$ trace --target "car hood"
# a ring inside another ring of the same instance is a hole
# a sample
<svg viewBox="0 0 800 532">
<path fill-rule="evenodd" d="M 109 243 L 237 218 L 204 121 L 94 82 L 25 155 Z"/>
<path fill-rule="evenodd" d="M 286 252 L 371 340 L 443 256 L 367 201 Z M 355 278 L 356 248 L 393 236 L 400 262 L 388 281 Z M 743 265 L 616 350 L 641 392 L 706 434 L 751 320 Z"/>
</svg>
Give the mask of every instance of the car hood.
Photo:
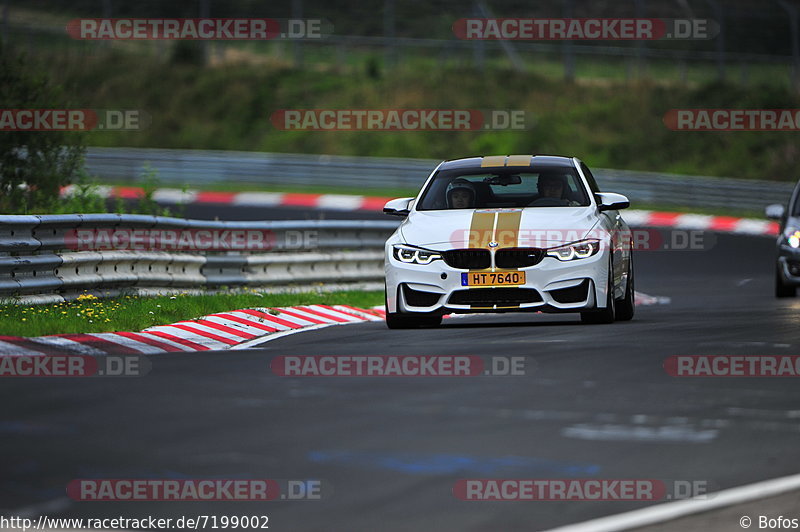
<svg viewBox="0 0 800 532">
<path fill-rule="evenodd" d="M 594 230 L 600 220 L 595 207 L 540 207 L 539 208 L 413 211 L 400 226 L 400 233 L 405 243 L 440 250 L 473 247 L 490 247 L 489 242 L 498 242 L 503 247 L 550 247 L 592 237 L 599 237 Z"/>
</svg>

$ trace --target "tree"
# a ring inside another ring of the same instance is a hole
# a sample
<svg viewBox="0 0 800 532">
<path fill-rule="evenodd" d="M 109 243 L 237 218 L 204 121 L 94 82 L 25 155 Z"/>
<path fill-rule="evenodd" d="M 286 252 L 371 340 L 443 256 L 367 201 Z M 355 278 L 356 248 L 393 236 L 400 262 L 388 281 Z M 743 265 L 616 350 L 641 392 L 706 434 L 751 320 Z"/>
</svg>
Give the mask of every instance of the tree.
<svg viewBox="0 0 800 532">
<path fill-rule="evenodd" d="M 0 131 L 0 213 L 26 213 L 35 210 L 43 213 L 58 202 L 61 187 L 69 184 L 82 172 L 85 149 L 81 132 L 59 131 Z M 0 111 L 15 109 L 65 109 L 70 107 L 60 87 L 52 85 L 46 75 L 37 72 L 18 55 L 0 41 Z"/>
</svg>

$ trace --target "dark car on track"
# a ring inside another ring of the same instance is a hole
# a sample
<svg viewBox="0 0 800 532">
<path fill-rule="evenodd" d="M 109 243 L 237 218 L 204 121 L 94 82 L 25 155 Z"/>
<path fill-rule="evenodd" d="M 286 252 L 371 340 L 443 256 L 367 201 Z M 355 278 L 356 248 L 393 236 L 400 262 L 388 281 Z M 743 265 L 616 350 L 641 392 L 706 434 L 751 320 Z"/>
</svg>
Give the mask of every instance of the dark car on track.
<svg viewBox="0 0 800 532">
<path fill-rule="evenodd" d="M 780 227 L 776 242 L 777 253 L 775 275 L 775 296 L 780 298 L 797 296 L 797 288 L 800 284 L 800 182 L 795 187 L 787 206 L 776 204 L 769 205 L 766 209 L 767 217 L 779 222 Z"/>
</svg>

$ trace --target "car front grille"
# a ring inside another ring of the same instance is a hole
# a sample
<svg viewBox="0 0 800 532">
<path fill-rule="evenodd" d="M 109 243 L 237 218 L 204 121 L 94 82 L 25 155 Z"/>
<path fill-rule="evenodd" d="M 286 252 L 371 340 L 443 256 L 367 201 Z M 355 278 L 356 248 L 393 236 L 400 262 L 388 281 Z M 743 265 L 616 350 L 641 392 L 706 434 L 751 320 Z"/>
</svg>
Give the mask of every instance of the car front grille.
<svg viewBox="0 0 800 532">
<path fill-rule="evenodd" d="M 534 303 L 543 301 L 540 295 L 536 289 L 522 288 L 503 287 L 501 288 L 477 288 L 466 290 L 461 290 L 453 292 L 448 301 L 449 304 L 457 305 L 498 306 L 515 305 L 527 303 Z"/>
<path fill-rule="evenodd" d="M 459 269 L 485 269 L 491 267 L 491 258 L 489 250 L 475 249 L 457 249 L 446 251 L 442 253 L 444 261 L 451 267 Z"/>
<path fill-rule="evenodd" d="M 499 268 L 520 268 L 533 266 L 539 263 L 544 256 L 544 250 L 537 248 L 506 248 L 495 251 L 495 265 Z"/>
</svg>

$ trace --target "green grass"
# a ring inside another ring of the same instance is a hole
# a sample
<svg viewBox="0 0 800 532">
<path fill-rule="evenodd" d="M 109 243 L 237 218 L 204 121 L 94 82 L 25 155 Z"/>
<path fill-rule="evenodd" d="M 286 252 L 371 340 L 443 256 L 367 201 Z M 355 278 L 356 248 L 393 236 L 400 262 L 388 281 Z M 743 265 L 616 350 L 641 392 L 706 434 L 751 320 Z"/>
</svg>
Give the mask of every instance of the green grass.
<svg viewBox="0 0 800 532">
<path fill-rule="evenodd" d="M 530 56 L 530 70 L 521 74 L 496 65 L 479 72 L 467 66 L 427 66 L 424 59 L 393 69 L 382 66 L 373 72 L 363 63 L 350 69 L 306 67 L 296 68 L 279 64 L 230 64 L 209 68 L 183 64 L 165 64 L 148 57 L 128 54 L 113 49 L 93 56 L 64 57 L 44 54 L 31 61 L 79 100 L 74 105 L 108 109 L 144 109 L 154 120 L 145 130 L 129 132 L 99 131 L 86 132 L 86 145 L 236 150 L 266 152 L 447 159 L 479 154 L 524 153 L 578 155 L 591 167 L 776 180 L 794 180 L 800 167 L 797 132 L 685 132 L 669 130 L 662 121 L 667 110 L 685 108 L 800 108 L 800 95 L 789 88 L 782 75 L 771 76 L 771 65 L 752 66 L 751 86 L 714 82 L 710 68 L 687 72 L 688 83 L 665 83 L 670 65 L 651 65 L 652 79 L 624 81 L 619 65 L 605 65 L 598 61 L 578 66 L 599 76 L 568 84 L 553 74 L 558 64 L 544 57 Z M 292 109 L 395 108 L 521 109 L 536 117 L 527 129 L 498 131 L 280 131 L 269 120 L 275 110 Z M 773 83 L 757 84 L 762 79 L 773 79 Z"/>
<path fill-rule="evenodd" d="M 289 306 L 315 304 L 347 304 L 359 307 L 369 307 L 384 303 L 383 292 L 344 291 L 323 293 L 313 292 L 271 294 L 249 291 L 242 293 L 203 295 L 191 295 L 185 294 L 151 297 L 123 296 L 111 299 L 98 299 L 93 296 L 84 295 L 77 301 L 59 304 L 27 306 L 8 303 L 0 305 L 0 335 L 21 336 L 35 336 L 74 333 L 92 333 L 118 331 L 139 331 L 148 327 L 201 317 L 209 314 L 245 308 Z"/>
</svg>

